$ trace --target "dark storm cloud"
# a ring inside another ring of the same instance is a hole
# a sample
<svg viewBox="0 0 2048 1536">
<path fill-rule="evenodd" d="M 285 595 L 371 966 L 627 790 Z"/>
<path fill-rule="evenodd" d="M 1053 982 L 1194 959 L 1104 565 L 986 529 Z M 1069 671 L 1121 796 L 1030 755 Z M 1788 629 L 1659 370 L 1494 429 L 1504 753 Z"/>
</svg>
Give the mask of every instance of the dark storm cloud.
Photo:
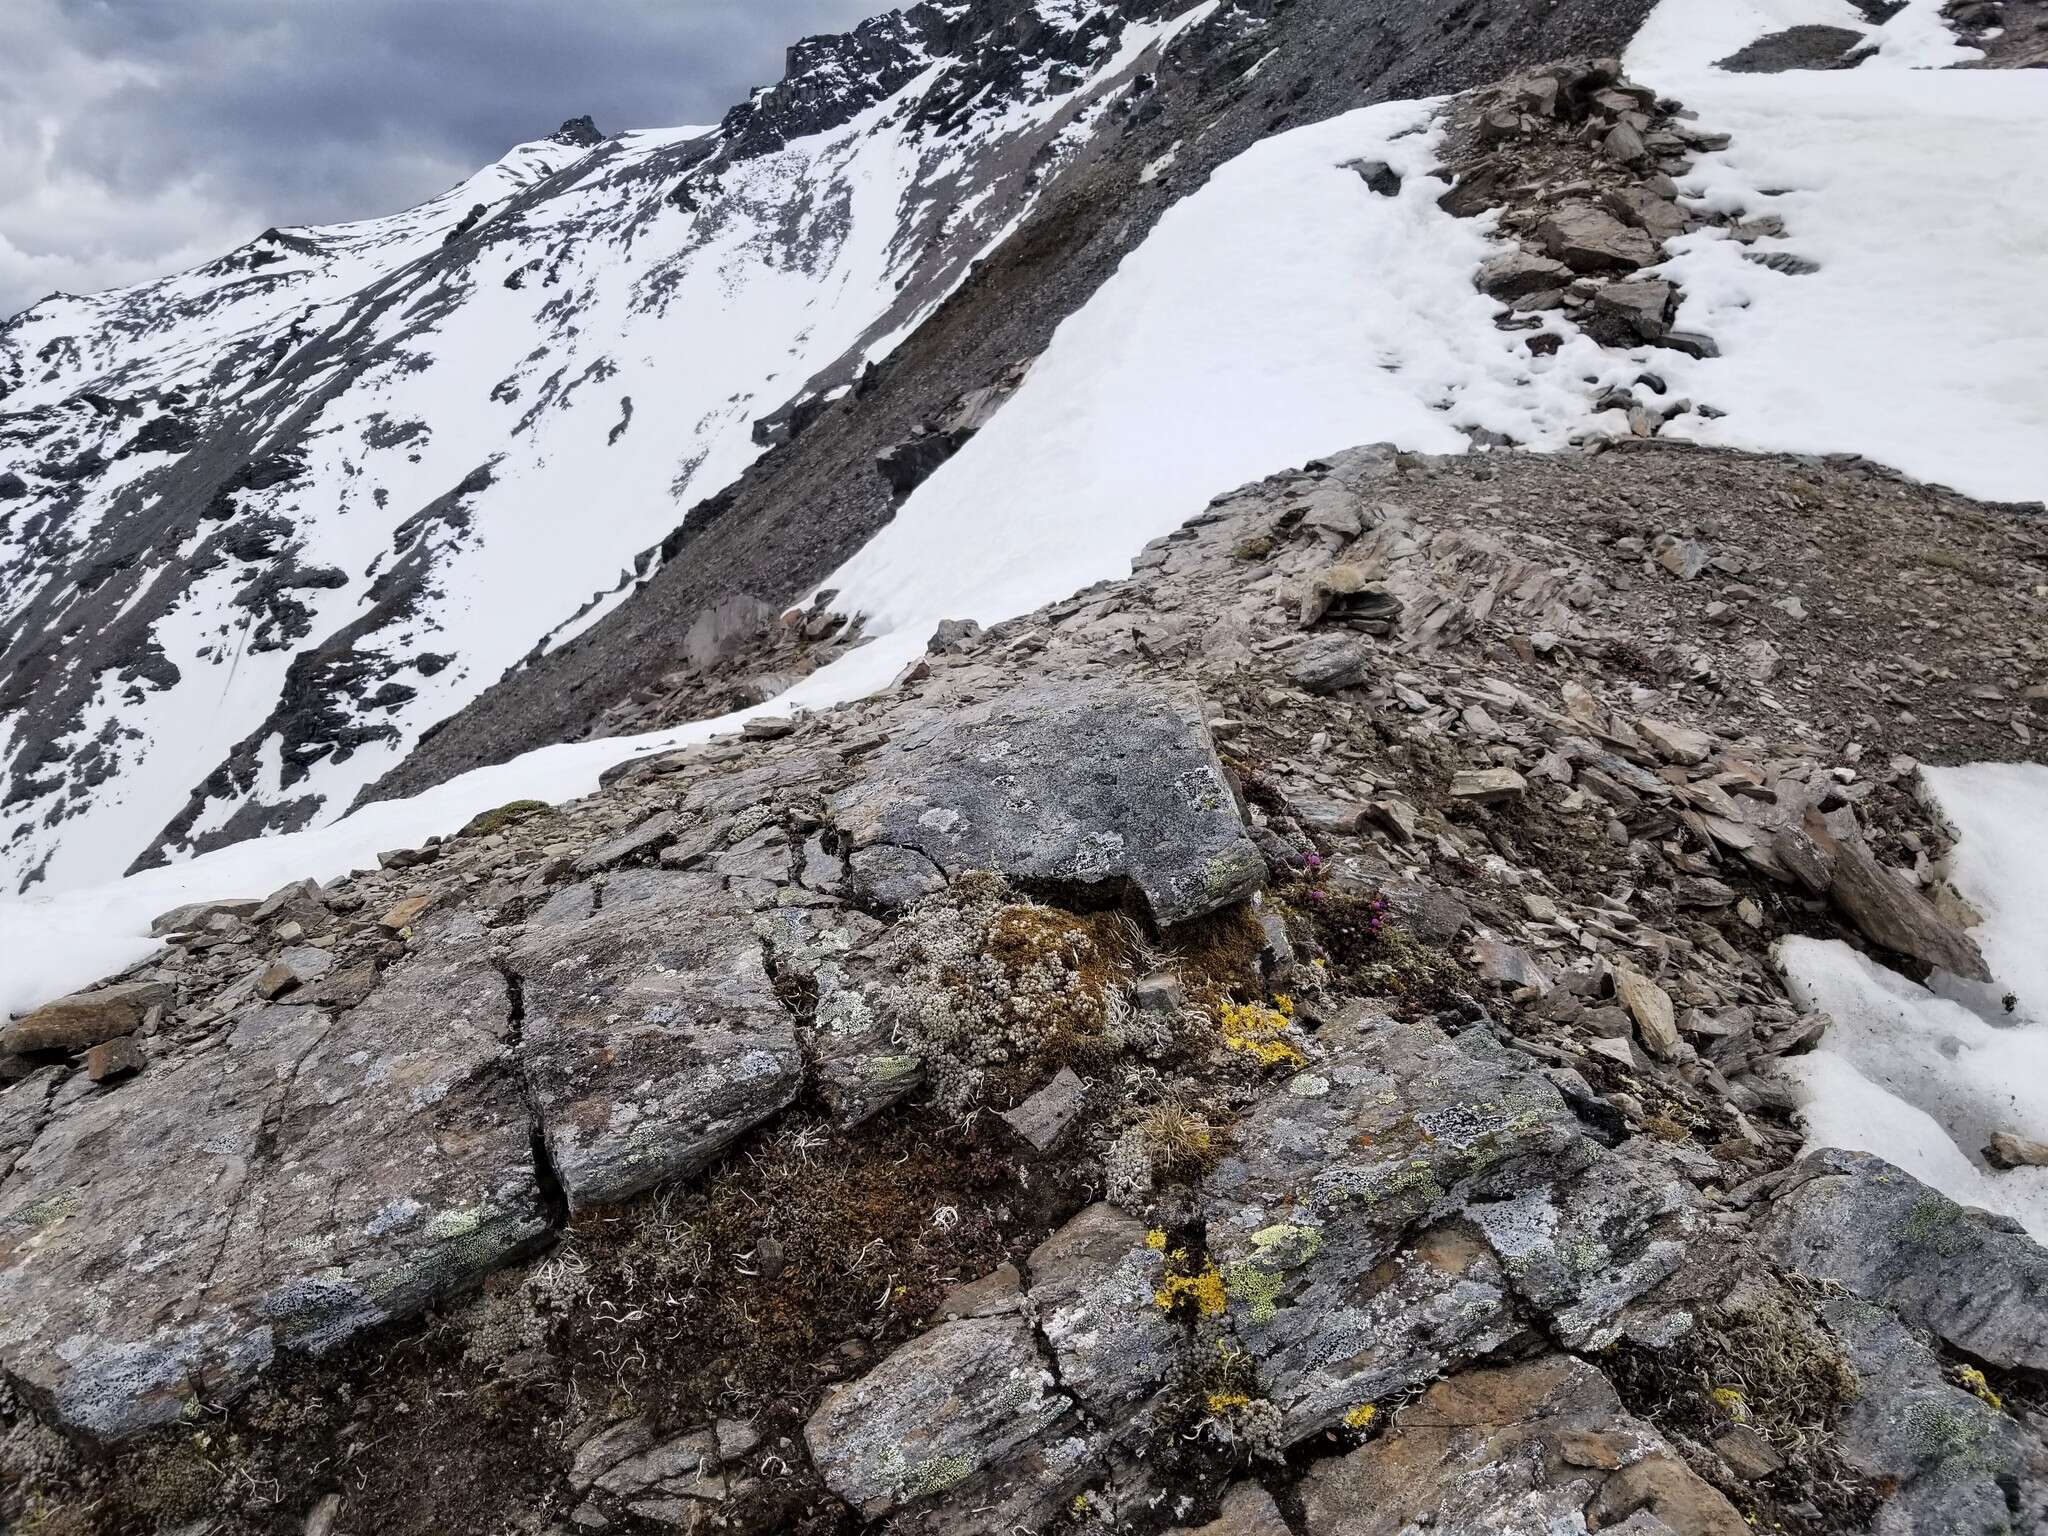
<svg viewBox="0 0 2048 1536">
<path fill-rule="evenodd" d="M 843 29 L 891 0 L 5 0 L 0 52 L 0 316 L 55 288 L 77 291 L 144 278 L 218 253 L 270 225 L 335 220 L 392 211 L 435 193 L 518 142 L 547 134 L 565 117 L 591 113 L 604 130 L 714 121 L 750 88 L 779 76 L 783 47 L 805 33 Z"/>
</svg>

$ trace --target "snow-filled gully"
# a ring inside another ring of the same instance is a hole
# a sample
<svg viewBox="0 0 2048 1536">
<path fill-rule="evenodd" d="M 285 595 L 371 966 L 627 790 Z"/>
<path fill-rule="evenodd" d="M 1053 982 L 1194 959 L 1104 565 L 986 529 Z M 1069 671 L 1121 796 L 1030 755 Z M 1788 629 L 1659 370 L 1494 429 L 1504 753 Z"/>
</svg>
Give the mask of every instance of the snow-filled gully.
<svg viewBox="0 0 2048 1536">
<path fill-rule="evenodd" d="M 829 580 L 877 638 L 762 709 L 818 709 L 884 688 L 941 618 L 1001 621 L 1129 568 L 1132 555 L 1222 491 L 1343 446 L 1382 440 L 1433 453 L 1465 450 L 1464 426 L 1502 431 L 1541 451 L 1594 427 L 1586 380 L 1625 364 L 1574 333 L 1552 359 L 1530 359 L 1471 285 L 1471 271 L 1498 247 L 1485 220 L 1455 220 L 1435 206 L 1435 102 L 1380 105 L 1260 142 L 1177 206 L 1054 340 L 997 418 L 911 497 L 894 522 Z M 1716 336 L 1722 357 L 1656 355 L 1674 390 L 1726 413 L 1675 420 L 1666 433 L 1747 449 L 1858 453 L 1987 499 L 2048 497 L 2048 315 L 2010 296 L 2048 291 L 2048 72 L 1950 71 L 1963 56 L 1926 0 L 1875 29 L 1841 0 L 1664 0 L 1629 53 L 1628 70 L 1735 137 L 1728 150 L 1701 157 L 1680 190 L 1703 207 L 1780 213 L 1784 247 L 1821 268 L 1796 278 L 1764 267 L 1714 229 L 1679 238 L 1664 269 L 1688 295 L 1677 324 Z M 1990 988 L 1920 987 L 1837 944 L 1789 943 L 1782 956 L 1794 993 L 1838 1022 L 1799 1070 L 1815 1141 L 1876 1150 L 1958 1199 L 2003 1210 L 2048 1237 L 2048 1169 L 1991 1174 L 1979 1153 L 1990 1129 L 2048 1137 L 2048 769 L 2026 765 L 1930 770 L 1930 790 L 1961 837 L 1949 878 L 1985 920 L 1976 933 L 1998 980 Z M 512 799 L 586 794 L 616 760 L 729 732 L 754 710 L 649 736 L 552 747 L 311 831 L 242 845 L 95 889 L 0 903 L 0 1004 L 17 1011 L 143 958 L 150 917 L 185 900 L 259 894 L 297 877 L 329 878 Z M 1877 54 L 1852 71 L 1736 77 L 1713 63 L 1764 34 L 1815 21 L 1871 32 Z M 1370 195 L 1346 163 L 1383 158 L 1405 177 L 1398 196 Z"/>
</svg>

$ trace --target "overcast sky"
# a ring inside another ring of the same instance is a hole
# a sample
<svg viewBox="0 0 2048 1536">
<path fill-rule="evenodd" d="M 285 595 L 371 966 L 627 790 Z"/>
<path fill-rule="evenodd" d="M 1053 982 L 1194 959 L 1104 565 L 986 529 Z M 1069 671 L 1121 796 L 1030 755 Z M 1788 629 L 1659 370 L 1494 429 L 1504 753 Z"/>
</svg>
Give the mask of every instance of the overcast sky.
<svg viewBox="0 0 2048 1536">
<path fill-rule="evenodd" d="M 751 87 L 780 77 L 783 47 L 806 33 L 841 30 L 896 0 L 0 0 L 0 318 L 55 290 L 83 292 L 164 274 L 223 253 L 269 226 L 364 217 L 397 210 L 441 191 L 519 142 L 549 134 L 565 118 L 591 113 L 603 131 L 715 121 Z"/>
</svg>

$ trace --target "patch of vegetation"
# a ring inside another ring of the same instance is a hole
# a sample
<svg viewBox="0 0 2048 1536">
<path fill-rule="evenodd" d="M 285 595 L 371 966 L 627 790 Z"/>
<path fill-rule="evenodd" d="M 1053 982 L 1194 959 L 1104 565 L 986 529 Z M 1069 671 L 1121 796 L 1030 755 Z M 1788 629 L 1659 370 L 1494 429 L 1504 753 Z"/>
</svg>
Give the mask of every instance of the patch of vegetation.
<svg viewBox="0 0 2048 1536">
<path fill-rule="evenodd" d="M 1786 1276 L 1781 1282 L 1743 1284 L 1717 1305 L 1700 1308 L 1693 1332 L 1675 1343 L 1653 1349 L 1624 1342 L 1597 1358 L 1631 1411 L 1649 1420 L 1683 1449 L 1703 1447 L 1734 1423 L 1746 1424 L 1771 1444 L 1787 1465 L 1759 1482 L 1728 1484 L 1715 1457 L 1689 1455 L 1695 1470 L 1715 1484 L 1758 1529 L 1807 1536 L 1867 1528 L 1883 1501 L 1883 1491 L 1847 1466 L 1832 1448 L 1830 1429 L 1860 1389 L 1855 1369 L 1816 1315 L 1821 1292 L 1809 1282 Z"/>
<path fill-rule="evenodd" d="M 488 836 L 522 820 L 531 814 L 549 809 L 548 802 L 532 799 L 520 799 L 478 814 L 465 824 L 457 835 L 461 838 L 480 838 Z"/>
</svg>

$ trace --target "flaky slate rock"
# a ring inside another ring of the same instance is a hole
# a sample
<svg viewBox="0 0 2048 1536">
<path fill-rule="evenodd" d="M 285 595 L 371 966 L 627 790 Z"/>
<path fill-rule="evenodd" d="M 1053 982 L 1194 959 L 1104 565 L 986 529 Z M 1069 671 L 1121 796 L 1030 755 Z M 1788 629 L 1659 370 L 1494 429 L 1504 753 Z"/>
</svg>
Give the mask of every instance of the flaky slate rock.
<svg viewBox="0 0 2048 1536">
<path fill-rule="evenodd" d="M 1538 234 L 1549 256 L 1580 274 L 1629 272 L 1657 261 L 1657 246 L 1647 233 L 1632 228 L 1603 209 L 1580 205 L 1564 207 L 1541 223 Z"/>
<path fill-rule="evenodd" d="M 541 1244 L 551 1224 L 531 1163 L 529 1117 L 510 1048 L 506 989 L 472 934 L 445 937 L 393 970 L 376 997 L 338 1020 L 311 1008 L 249 1007 L 205 1050 L 160 1062 L 136 1082 L 76 1101 L 50 1119 L 0 1188 L 0 1365 L 58 1423 L 109 1438 L 177 1418 L 195 1391 L 212 1401 L 234 1395 L 282 1349 L 322 1351 L 468 1284 Z"/>
<path fill-rule="evenodd" d="M 1762 1237 L 1777 1260 L 1811 1278 L 1838 1283 L 1865 1300 L 1890 1307 L 1910 1326 L 1926 1329 L 1956 1349 L 1994 1366 L 2048 1371 L 2048 1252 L 2025 1236 L 1996 1229 L 1955 1202 L 1873 1154 L 1822 1148 L 1800 1162 L 1797 1181 L 1779 1194 Z"/>
<path fill-rule="evenodd" d="M 748 1129 L 790 1104 L 799 1091 L 803 1067 L 794 1025 L 770 982 L 753 918 L 712 875 L 629 869 L 612 874 L 601 907 L 558 906 L 561 922 L 534 921 L 511 959 L 524 999 L 521 1051 L 551 1162 L 573 1211 L 627 1198 L 662 1181 L 699 1172 Z"/>
<path fill-rule="evenodd" d="M 1244 825 L 1197 706 L 1153 691 L 1090 683 L 1017 688 L 981 706 L 923 717 L 867 760 L 863 776 L 832 799 L 833 817 L 858 850 L 889 845 L 919 852 L 950 876 L 974 869 L 993 870 L 1027 885 L 1098 886 L 1129 882 L 1161 926 L 1178 923 L 1241 901 L 1264 883 L 1265 866 Z"/>
<path fill-rule="evenodd" d="M 1832 856 L 1832 882 L 1828 891 L 1831 902 L 1873 943 L 1968 979 L 1989 982 L 1992 975 L 1977 943 L 1939 913 L 1925 897 L 1880 862 L 1860 836 L 1831 839 L 1819 832 L 1823 848 Z M 1810 832 L 1818 826 L 1810 821 Z"/>
<path fill-rule="evenodd" d="M 833 1392 L 807 1422 L 804 1433 L 812 1460 L 830 1490 L 871 1520 L 904 1503 L 940 1496 L 993 1468 L 1051 1430 L 1073 1411 L 1071 1400 L 1058 1390 L 1023 1318 L 1012 1315 L 948 1322 L 898 1349 L 859 1382 Z"/>
</svg>

